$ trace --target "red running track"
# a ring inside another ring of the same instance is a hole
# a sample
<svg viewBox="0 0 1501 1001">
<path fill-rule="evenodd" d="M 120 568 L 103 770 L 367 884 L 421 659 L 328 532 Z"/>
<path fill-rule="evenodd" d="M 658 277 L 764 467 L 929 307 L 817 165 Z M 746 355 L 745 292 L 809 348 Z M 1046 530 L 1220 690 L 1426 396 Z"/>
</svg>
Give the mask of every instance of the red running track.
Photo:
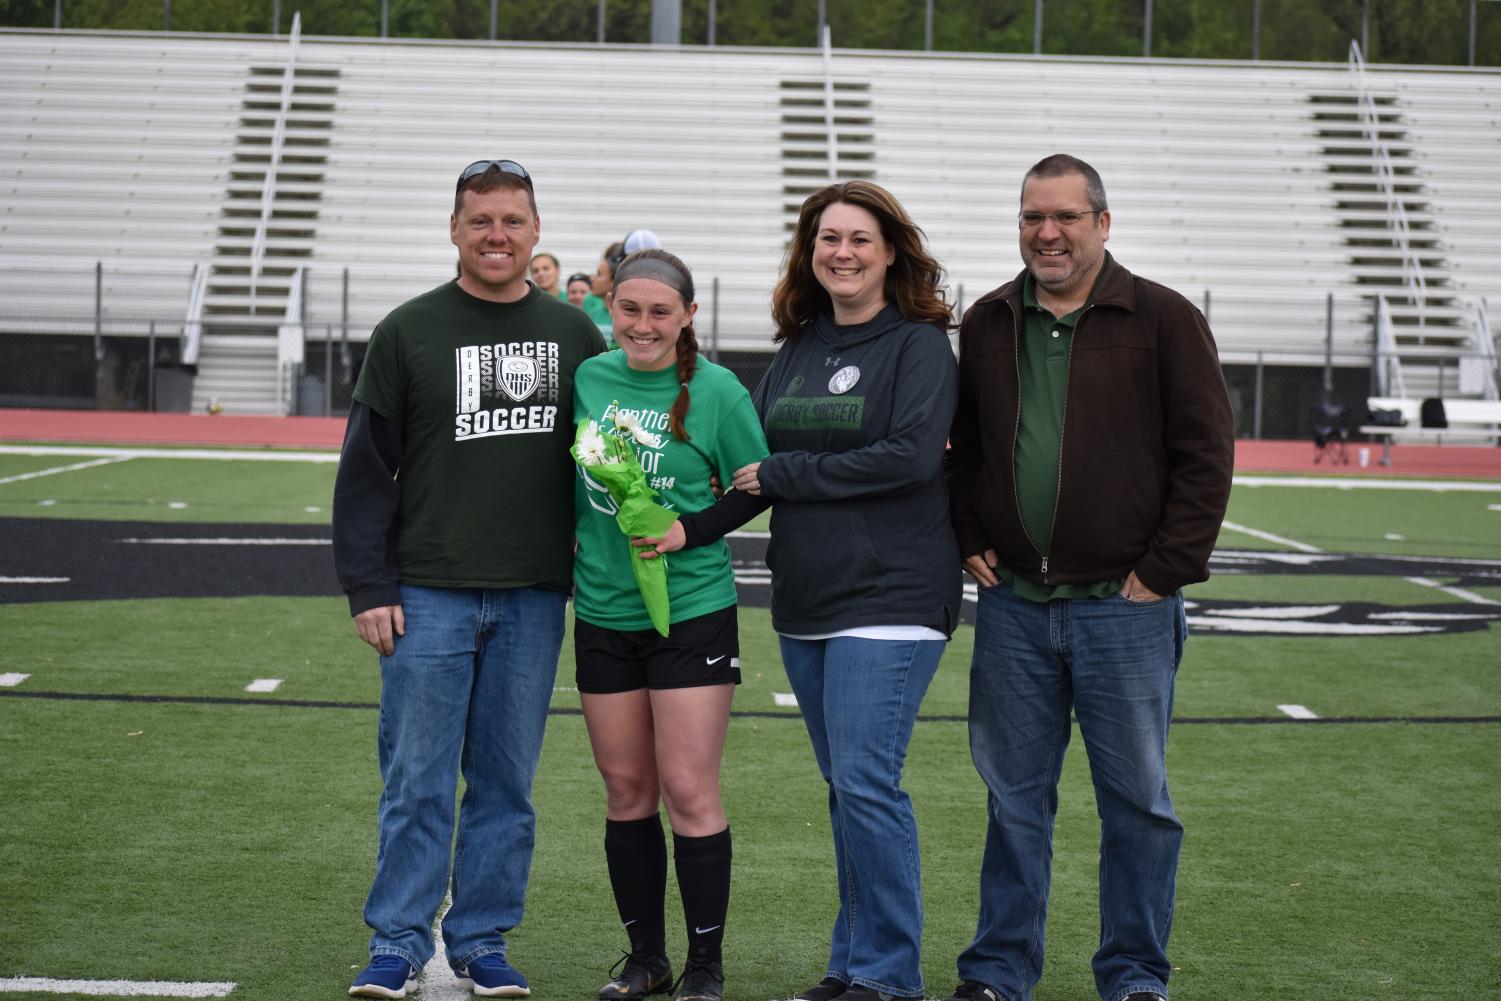
<svg viewBox="0 0 1501 1001">
<path fill-rule="evenodd" d="M 58 442 L 133 445 L 199 445 L 338 450 L 342 441 L 344 418 L 242 416 L 197 414 L 21 409 L 0 409 L 0 440 L 23 442 Z M 1236 472 L 1323 474 L 1370 476 L 1501 478 L 1501 448 L 1469 445 L 1393 445 L 1391 467 L 1380 466 L 1380 443 L 1349 443 L 1347 465 L 1331 465 L 1327 459 L 1315 463 L 1315 447 L 1308 441 L 1239 440 L 1236 446 Z M 1361 450 L 1368 449 L 1368 465 L 1360 466 Z"/>
</svg>

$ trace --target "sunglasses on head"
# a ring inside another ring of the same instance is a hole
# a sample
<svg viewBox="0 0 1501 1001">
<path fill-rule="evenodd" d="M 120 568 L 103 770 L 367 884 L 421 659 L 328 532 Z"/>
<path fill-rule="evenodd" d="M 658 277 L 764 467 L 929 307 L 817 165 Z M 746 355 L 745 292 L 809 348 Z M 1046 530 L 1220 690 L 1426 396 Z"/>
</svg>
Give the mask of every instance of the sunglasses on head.
<svg viewBox="0 0 1501 1001">
<path fill-rule="evenodd" d="M 517 176 L 525 182 L 528 188 L 534 190 L 532 179 L 524 167 L 515 161 L 507 159 L 491 159 L 475 161 L 465 168 L 459 176 L 455 190 L 461 189 L 468 180 L 481 175 L 493 168 L 505 173 Z"/>
</svg>

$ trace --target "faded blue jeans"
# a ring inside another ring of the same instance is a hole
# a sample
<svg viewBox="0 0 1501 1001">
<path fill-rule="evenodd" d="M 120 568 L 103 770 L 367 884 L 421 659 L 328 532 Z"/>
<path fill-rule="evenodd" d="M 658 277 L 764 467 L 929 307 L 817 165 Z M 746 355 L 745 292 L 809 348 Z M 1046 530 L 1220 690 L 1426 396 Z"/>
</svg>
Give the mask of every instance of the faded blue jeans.
<svg viewBox="0 0 1501 1001">
<path fill-rule="evenodd" d="M 432 923 L 448 889 L 453 902 L 443 919 L 442 932 L 450 964 L 458 970 L 485 953 L 506 953 L 505 933 L 521 921 L 536 823 L 530 793 L 539 758 L 564 628 L 566 593 L 535 588 L 493 589 L 438 588 L 401 585 L 405 635 L 396 638 L 393 656 L 381 656 L 382 686 L 379 725 L 379 764 L 384 786 L 380 801 L 376 872 L 363 914 L 372 931 L 370 955 L 393 954 L 420 968 L 433 956 Z M 459 812 L 457 843 L 453 843 L 456 785 L 461 770 L 466 787 Z"/>
<path fill-rule="evenodd" d="M 901 787 L 901 772 L 920 703 L 934 675 L 946 643 L 941 640 L 895 641 L 843 637 L 814 641 L 781 637 L 783 665 L 799 703 L 819 769 L 829 786 L 829 803 L 840 904 L 833 928 L 827 976 L 896 996 L 924 995 L 920 950 L 923 916 L 917 830 L 910 799 Z"/>
<path fill-rule="evenodd" d="M 989 790 L 989 820 L 981 873 L 980 911 L 976 939 L 958 958 L 959 977 L 994 986 L 1010 1001 L 1029 1001 L 1042 971 L 1058 782 L 1071 732 L 1070 709 L 1076 715 L 1090 765 L 1102 835 L 1099 872 L 1100 944 L 1091 964 L 1102 1001 L 1116 1001 L 1138 990 L 1165 995 L 1170 968 L 1166 953 L 1173 915 L 1176 875 L 1183 829 L 1169 798 L 1165 758 L 1175 679 L 1187 632 L 1181 593 L 1147 604 L 1119 597 L 1028 602 L 1004 584 L 979 593 L 968 713 L 973 761 Z"/>
</svg>

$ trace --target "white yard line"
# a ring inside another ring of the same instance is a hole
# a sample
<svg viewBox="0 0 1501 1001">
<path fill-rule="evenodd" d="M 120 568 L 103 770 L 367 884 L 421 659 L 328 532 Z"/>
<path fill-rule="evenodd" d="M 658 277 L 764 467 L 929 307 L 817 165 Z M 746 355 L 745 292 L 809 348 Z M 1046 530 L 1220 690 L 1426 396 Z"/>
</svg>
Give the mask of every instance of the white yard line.
<svg viewBox="0 0 1501 1001">
<path fill-rule="evenodd" d="M 260 693 L 269 693 L 274 692 L 283 684 L 283 679 L 271 678 L 259 678 L 254 680 L 244 688 L 245 692 Z"/>
<path fill-rule="evenodd" d="M 236 988 L 235 982 L 187 982 L 108 980 L 69 980 L 35 977 L 0 978 L 0 993 L 15 993 L 28 992 L 101 996 L 176 997 L 225 997 Z"/>
<path fill-rule="evenodd" d="M 797 706 L 798 702 L 795 694 L 790 693 L 774 692 L 773 695 L 774 704 L 778 706 L 793 707 Z"/>
<path fill-rule="evenodd" d="M 1501 602 L 1490 599 L 1473 592 L 1456 586 L 1444 585 L 1429 579 L 1415 576 L 1405 578 L 1409 582 L 1438 590 L 1471 603 L 1490 606 L 1501 606 Z"/>
<path fill-rule="evenodd" d="M 0 478 L 0 485 L 18 482 L 126 461 L 134 457 L 129 455 L 98 458 L 87 461 Z"/>
<path fill-rule="evenodd" d="M 1276 708 L 1288 716 L 1297 719 L 1317 719 L 1320 717 L 1305 706 L 1298 704 L 1279 704 Z"/>
<path fill-rule="evenodd" d="M 1466 481 L 1410 480 L 1379 478 L 1303 477 L 1280 477 L 1249 475 L 1238 475 L 1233 478 L 1234 485 L 1253 487 L 1264 486 L 1339 489 L 1375 489 L 1441 492 L 1501 492 L 1501 481 Z"/>
<path fill-rule="evenodd" d="M 103 447 L 32 446 L 0 445 L 0 454 L 47 456 L 97 456 L 123 458 L 151 458 L 235 461 L 272 461 L 338 463 L 339 451 L 241 450 L 137 448 Z"/>
<path fill-rule="evenodd" d="M 0 674 L 0 687 L 15 687 L 31 676 L 29 674 L 12 672 L 8 673 Z"/>
<path fill-rule="evenodd" d="M 1301 551 L 1307 553 L 1323 553 L 1321 549 L 1313 546 L 1257 529 L 1243 526 L 1225 519 L 1223 526 L 1234 531 Z"/>
<path fill-rule="evenodd" d="M 71 578 L 65 577 L 46 577 L 24 576 L 18 577 L 0 576 L 0 584 L 40 584 L 69 582 Z"/>
</svg>

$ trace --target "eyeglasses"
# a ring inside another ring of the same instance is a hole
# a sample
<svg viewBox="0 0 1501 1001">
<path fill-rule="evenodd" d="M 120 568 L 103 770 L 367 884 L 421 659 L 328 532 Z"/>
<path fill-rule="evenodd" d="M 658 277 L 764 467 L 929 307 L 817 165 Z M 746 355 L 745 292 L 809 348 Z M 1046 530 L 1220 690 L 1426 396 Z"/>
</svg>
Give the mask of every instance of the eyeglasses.
<svg viewBox="0 0 1501 1001">
<path fill-rule="evenodd" d="M 478 160 L 463 169 L 457 181 L 456 190 L 462 189 L 463 185 L 469 180 L 485 173 L 493 168 L 505 173 L 520 177 L 526 184 L 529 189 L 533 189 L 533 183 L 530 176 L 523 166 L 512 160 L 506 159 Z"/>
<path fill-rule="evenodd" d="M 1039 228 L 1049 219 L 1053 220 L 1058 226 L 1066 228 L 1076 224 L 1086 215 L 1097 215 L 1107 210 L 1096 210 L 1092 209 L 1080 211 L 1072 210 L 1049 213 L 1033 212 L 1020 212 L 1017 217 L 1019 228 L 1025 230 Z"/>
</svg>

